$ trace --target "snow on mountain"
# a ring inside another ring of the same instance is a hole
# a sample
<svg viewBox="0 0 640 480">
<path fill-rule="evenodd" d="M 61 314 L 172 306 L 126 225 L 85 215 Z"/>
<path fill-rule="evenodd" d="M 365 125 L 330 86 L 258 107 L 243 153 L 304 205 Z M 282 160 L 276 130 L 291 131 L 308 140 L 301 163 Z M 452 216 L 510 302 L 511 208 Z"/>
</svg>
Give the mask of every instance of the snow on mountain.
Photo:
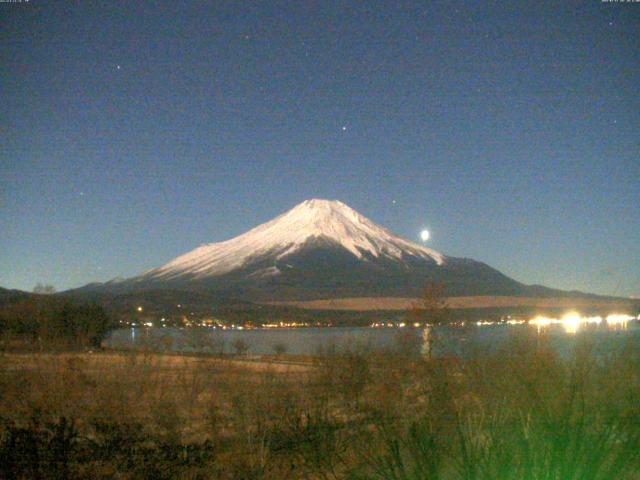
<svg viewBox="0 0 640 480">
<path fill-rule="evenodd" d="M 303 202 L 287 212 L 235 238 L 217 243 L 206 244 L 178 257 L 166 264 L 145 274 L 141 278 L 159 280 L 188 276 L 195 279 L 222 275 L 262 258 L 271 257 L 278 260 L 303 248 L 305 244 L 316 239 L 327 240 L 342 247 L 359 259 L 367 261 L 367 254 L 377 258 L 383 257 L 400 260 L 408 256 L 421 258 L 439 265 L 444 264 L 446 257 L 440 253 L 394 235 L 389 231 L 373 222 L 341 202 L 318 199 L 311 199 Z M 266 274 L 277 275 L 280 271 L 274 266 L 267 269 Z"/>
</svg>

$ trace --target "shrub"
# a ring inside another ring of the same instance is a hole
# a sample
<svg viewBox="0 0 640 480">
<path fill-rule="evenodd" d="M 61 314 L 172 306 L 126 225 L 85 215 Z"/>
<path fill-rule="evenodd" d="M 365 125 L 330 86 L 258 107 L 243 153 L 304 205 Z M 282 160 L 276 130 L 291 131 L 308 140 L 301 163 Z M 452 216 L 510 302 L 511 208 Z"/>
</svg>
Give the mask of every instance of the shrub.
<svg viewBox="0 0 640 480">
<path fill-rule="evenodd" d="M 240 339 L 236 339 L 232 344 L 233 347 L 237 355 L 246 355 L 249 349 L 249 345 L 244 340 Z"/>
<path fill-rule="evenodd" d="M 281 356 L 279 355 L 284 355 L 288 350 L 288 348 L 286 344 L 280 342 L 273 345 L 273 350 L 276 355 Z"/>
</svg>

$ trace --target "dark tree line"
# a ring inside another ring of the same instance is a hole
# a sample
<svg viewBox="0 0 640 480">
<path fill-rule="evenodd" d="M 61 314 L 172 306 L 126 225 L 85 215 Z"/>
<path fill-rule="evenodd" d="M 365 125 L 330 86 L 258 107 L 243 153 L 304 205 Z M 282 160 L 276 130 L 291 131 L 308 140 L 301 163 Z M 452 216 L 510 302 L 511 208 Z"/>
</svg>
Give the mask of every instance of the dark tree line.
<svg viewBox="0 0 640 480">
<path fill-rule="evenodd" d="M 42 343 L 53 342 L 79 346 L 99 346 L 106 333 L 113 327 L 113 323 L 102 306 L 95 304 L 77 303 L 64 299 L 35 297 L 7 304 L 0 306 L 0 334 L 19 338 L 26 341 Z"/>
</svg>

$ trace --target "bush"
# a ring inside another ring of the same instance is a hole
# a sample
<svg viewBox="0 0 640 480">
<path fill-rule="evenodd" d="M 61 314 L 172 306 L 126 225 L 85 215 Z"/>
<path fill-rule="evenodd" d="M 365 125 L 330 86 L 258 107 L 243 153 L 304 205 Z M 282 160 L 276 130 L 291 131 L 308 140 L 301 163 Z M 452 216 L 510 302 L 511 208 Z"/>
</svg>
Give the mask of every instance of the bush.
<svg viewBox="0 0 640 480">
<path fill-rule="evenodd" d="M 273 345 L 273 350 L 275 354 L 276 355 L 281 356 L 279 355 L 284 355 L 288 350 L 287 344 L 280 342 Z"/>
<path fill-rule="evenodd" d="M 248 353 L 249 347 L 248 343 L 241 339 L 238 339 L 234 341 L 232 345 L 237 355 L 245 355 Z"/>
<path fill-rule="evenodd" d="M 71 464 L 75 455 L 78 433 L 74 422 L 62 417 L 44 425 L 34 418 L 27 427 L 20 427 L 11 423 L 4 426 L 0 442 L 0 478 L 6 479 L 19 478 L 69 478 Z"/>
</svg>

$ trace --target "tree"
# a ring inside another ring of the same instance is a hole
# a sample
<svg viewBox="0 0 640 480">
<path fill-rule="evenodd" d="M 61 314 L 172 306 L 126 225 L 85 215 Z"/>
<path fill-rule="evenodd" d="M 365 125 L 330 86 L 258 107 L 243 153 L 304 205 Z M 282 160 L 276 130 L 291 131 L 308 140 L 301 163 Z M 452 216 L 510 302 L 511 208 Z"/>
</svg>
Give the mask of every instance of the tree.
<svg viewBox="0 0 640 480">
<path fill-rule="evenodd" d="M 409 310 L 409 314 L 413 321 L 423 323 L 433 326 L 449 323 L 451 318 L 446 295 L 446 284 L 437 282 L 431 282 L 426 285 L 421 295 L 411 306 Z"/>
<path fill-rule="evenodd" d="M 413 322 L 424 323 L 425 327 L 423 334 L 423 353 L 431 358 L 434 341 L 434 336 L 433 327 L 449 323 L 451 320 L 450 312 L 446 295 L 446 286 L 444 283 L 430 282 L 426 286 L 422 294 L 411 306 L 409 310 L 409 315 Z"/>
<path fill-rule="evenodd" d="M 76 330 L 81 338 L 83 337 L 88 344 L 95 347 L 100 347 L 102 341 L 108 332 L 113 326 L 112 320 L 102 306 L 95 304 L 89 304 L 77 308 L 78 313 Z"/>
<path fill-rule="evenodd" d="M 48 295 L 56 293 L 56 288 L 53 286 L 49 284 L 43 284 L 39 282 L 34 286 L 33 293 L 42 294 Z"/>
<path fill-rule="evenodd" d="M 47 325 L 43 325 L 45 336 L 53 338 L 64 338 L 80 344 L 84 344 L 95 347 L 99 347 L 106 334 L 112 326 L 112 321 L 102 307 L 96 304 L 75 304 L 70 302 L 66 302 L 60 307 L 55 309 L 52 313 L 51 318 Z"/>
<path fill-rule="evenodd" d="M 57 344 L 61 341 L 71 346 L 78 346 L 82 345 L 98 347 L 109 330 L 114 327 L 114 323 L 103 308 L 96 304 L 78 304 L 67 301 L 61 301 L 55 297 L 35 297 L 0 307 L 0 333 L 7 333 L 19 336 L 34 342 L 38 341 L 41 346 L 43 341 L 47 344 L 51 341 Z"/>
</svg>

